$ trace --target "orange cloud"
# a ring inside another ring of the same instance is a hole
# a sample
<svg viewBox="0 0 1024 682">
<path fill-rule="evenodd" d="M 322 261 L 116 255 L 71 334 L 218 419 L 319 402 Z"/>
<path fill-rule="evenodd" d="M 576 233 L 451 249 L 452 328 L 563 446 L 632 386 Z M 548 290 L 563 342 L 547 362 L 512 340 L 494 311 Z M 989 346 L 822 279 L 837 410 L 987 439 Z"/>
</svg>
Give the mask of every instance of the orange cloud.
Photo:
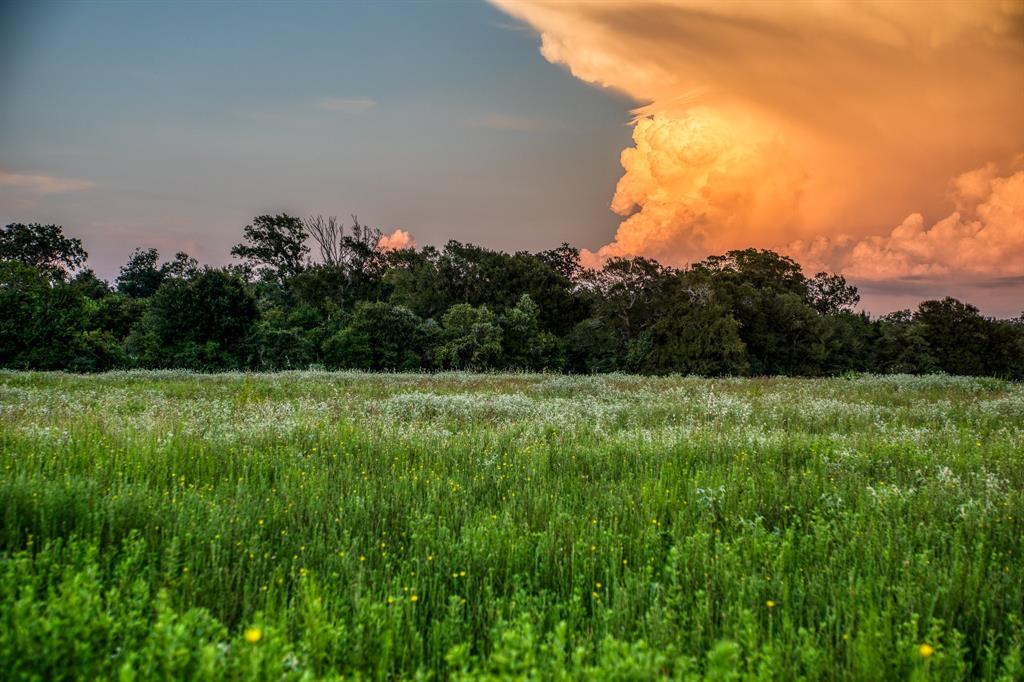
<svg viewBox="0 0 1024 682">
<path fill-rule="evenodd" d="M 1024 169 L 1001 177 L 993 163 L 961 175 L 953 181 L 951 195 L 956 210 L 928 227 L 921 213 L 913 213 L 887 234 L 858 240 L 848 235 L 833 237 L 822 236 L 808 242 L 798 241 L 783 249 L 812 269 L 835 268 L 854 278 L 865 280 L 881 280 L 909 276 L 973 275 L 992 276 L 1014 276 L 1024 273 Z"/>
<path fill-rule="evenodd" d="M 0 186 L 7 186 L 30 191 L 39 194 L 52 194 L 81 191 L 93 188 L 95 184 L 88 181 L 38 174 L 19 173 L 0 170 Z"/>
<path fill-rule="evenodd" d="M 383 251 L 399 250 L 416 247 L 415 240 L 407 230 L 400 229 L 396 229 L 392 232 L 381 236 L 377 244 L 377 248 Z"/>
<path fill-rule="evenodd" d="M 698 107 L 677 115 L 655 114 L 637 121 L 633 132 L 634 146 L 622 151 L 621 160 L 625 173 L 619 181 L 610 208 L 626 218 L 617 231 L 613 242 L 593 253 L 584 252 L 585 260 L 593 266 L 608 257 L 642 254 L 670 262 L 693 259 L 737 245 L 771 246 L 779 233 L 793 227 L 801 210 L 801 200 L 808 183 L 807 175 L 794 160 L 788 144 L 775 132 L 746 117 L 731 117 L 719 111 Z"/>
<path fill-rule="evenodd" d="M 1007 248 L 1020 250 L 1021 213 L 1010 208 L 1017 175 L 996 176 L 986 163 L 1007 161 L 1024 147 L 1024 0 L 905 2 L 743 2 L 647 0 L 594 3 L 497 0 L 495 4 L 540 32 L 542 56 L 566 67 L 579 79 L 626 93 L 637 101 L 633 146 L 622 152 L 623 173 L 610 206 L 625 217 L 612 242 L 585 257 L 594 264 L 611 255 L 644 254 L 680 265 L 733 247 L 790 245 L 806 261 L 874 277 L 930 272 L 1021 273 L 1020 260 L 999 261 L 993 254 Z M 947 187 L 956 176 L 956 215 L 930 224 L 924 217 L 949 213 Z M 908 214 L 912 216 L 894 230 L 891 226 Z M 966 167 L 983 169 L 958 176 Z"/>
</svg>

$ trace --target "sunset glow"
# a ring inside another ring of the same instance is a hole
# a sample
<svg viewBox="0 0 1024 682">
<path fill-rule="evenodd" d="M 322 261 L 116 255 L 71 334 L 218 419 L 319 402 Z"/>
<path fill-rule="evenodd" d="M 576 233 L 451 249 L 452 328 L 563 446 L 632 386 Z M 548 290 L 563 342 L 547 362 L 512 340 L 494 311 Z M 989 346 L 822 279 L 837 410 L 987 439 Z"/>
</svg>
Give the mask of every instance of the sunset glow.
<svg viewBox="0 0 1024 682">
<path fill-rule="evenodd" d="M 500 0 L 496 4 L 540 33 L 542 55 L 588 83 L 626 93 L 636 101 L 632 146 L 621 153 L 623 172 L 610 206 L 624 218 L 612 241 L 587 255 L 593 265 L 612 255 L 646 255 L 681 265 L 727 249 L 752 245 L 785 251 L 809 268 L 831 268 L 862 281 L 954 276 L 966 280 L 1024 275 L 1024 68 L 1024 2 L 829 2 L 818 3 L 673 1 L 604 3 L 527 2 Z"/>
<path fill-rule="evenodd" d="M 810 274 L 825 269 L 847 276 L 863 293 L 859 308 L 877 316 L 947 294 L 978 303 L 987 315 L 1017 316 L 1024 302 L 1024 0 L 826 0 L 805 2 L 686 0 L 492 0 L 476 3 L 297 3 L 294 11 L 282 3 L 57 3 L 44 0 L 0 5 L 0 213 L 6 222 L 60 223 L 90 245 L 90 267 L 110 281 L 136 245 L 188 252 L 204 263 L 227 265 L 235 234 L 255 213 L 358 215 L 386 235 L 384 248 L 442 246 L 450 239 L 511 252 L 578 245 L 584 265 L 599 266 L 611 256 L 647 256 L 678 267 L 736 248 L 763 247 L 794 257 Z"/>
</svg>

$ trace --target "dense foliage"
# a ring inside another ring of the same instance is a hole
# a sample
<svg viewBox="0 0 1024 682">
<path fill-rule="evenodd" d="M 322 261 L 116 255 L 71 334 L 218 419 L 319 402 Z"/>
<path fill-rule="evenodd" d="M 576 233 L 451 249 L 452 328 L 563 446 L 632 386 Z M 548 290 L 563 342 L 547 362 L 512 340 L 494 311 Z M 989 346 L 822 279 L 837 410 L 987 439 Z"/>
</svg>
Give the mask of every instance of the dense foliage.
<svg viewBox="0 0 1024 682">
<path fill-rule="evenodd" d="M 924 302 L 914 311 L 903 311 L 875 319 L 854 310 L 860 295 L 840 276 L 823 272 L 808 278 L 793 260 L 770 251 L 750 249 L 714 256 L 685 269 L 670 268 L 645 258 L 612 258 L 598 271 L 581 268 L 579 252 L 567 245 L 546 252 L 510 254 L 452 241 L 443 247 L 386 251 L 377 247 L 380 233 L 357 223 L 348 229 L 333 218 L 300 219 L 283 214 L 258 216 L 243 231 L 244 241 L 231 250 L 242 262 L 229 268 L 202 267 L 184 252 L 161 264 L 157 249 L 136 249 L 112 287 L 83 268 L 87 256 L 79 240 L 65 237 L 60 226 L 9 224 L 0 234 L 0 367 L 97 371 L 122 368 L 184 368 L 208 371 L 239 369 L 267 370 L 311 368 L 386 370 L 491 369 L 545 370 L 578 373 L 625 371 L 652 374 L 833 376 L 848 371 L 985 375 L 1017 379 L 1024 377 L 1024 320 L 986 319 L 975 307 L 950 298 Z M 318 245 L 319 259 L 312 261 L 310 243 Z"/>
<path fill-rule="evenodd" d="M 11 680 L 302 680 L 325 679 L 582 680 L 1024 680 L 1024 384 L 988 378 L 847 375 L 829 379 L 706 379 L 673 377 L 289 372 L 271 375 L 131 371 L 93 376 L 0 372 L 0 677 Z M 466 328 L 501 324 L 463 303 L 454 334 L 441 337 L 463 353 Z M 476 330 L 472 347 L 485 353 L 490 332 Z M 368 363 L 389 356 L 371 348 Z"/>
</svg>

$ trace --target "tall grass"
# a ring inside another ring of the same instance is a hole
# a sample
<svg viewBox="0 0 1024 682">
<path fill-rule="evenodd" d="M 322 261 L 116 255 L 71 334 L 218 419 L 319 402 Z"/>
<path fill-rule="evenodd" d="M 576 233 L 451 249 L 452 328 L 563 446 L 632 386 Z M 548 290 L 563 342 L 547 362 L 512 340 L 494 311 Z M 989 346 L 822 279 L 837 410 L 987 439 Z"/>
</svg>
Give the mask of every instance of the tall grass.
<svg viewBox="0 0 1024 682">
<path fill-rule="evenodd" d="M 0 668 L 9 679 L 296 679 L 327 678 L 714 679 L 1022 679 L 1024 638 L 1024 387 L 990 379 L 861 376 L 822 380 L 726 380 L 447 374 L 433 376 L 308 373 L 209 376 L 152 371 L 91 376 L 0 372 Z"/>
</svg>

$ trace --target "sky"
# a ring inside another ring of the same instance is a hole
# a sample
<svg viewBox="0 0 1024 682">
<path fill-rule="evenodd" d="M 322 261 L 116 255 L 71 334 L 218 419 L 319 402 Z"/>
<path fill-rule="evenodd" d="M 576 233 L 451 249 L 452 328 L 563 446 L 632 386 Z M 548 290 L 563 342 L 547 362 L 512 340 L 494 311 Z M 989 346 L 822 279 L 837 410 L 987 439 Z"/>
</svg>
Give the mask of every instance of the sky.
<svg viewBox="0 0 1024 682">
<path fill-rule="evenodd" d="M 580 3 L 499 0 L 487 3 L 8 3 L 0 5 L 0 220 L 56 222 L 84 240 L 97 273 L 112 278 L 135 246 L 158 246 L 167 256 L 182 248 L 206 263 L 224 263 L 250 217 L 267 212 L 351 215 L 390 234 L 388 244 L 442 244 L 450 238 L 508 250 L 551 248 L 564 241 L 582 247 L 585 262 L 596 267 L 610 256 L 646 255 L 678 267 L 735 247 L 773 248 L 794 258 L 809 272 L 838 271 L 860 287 L 864 308 L 877 315 L 947 293 L 974 303 L 989 315 L 1017 316 L 1024 306 L 1024 0 L 902 2 L 641 0 Z"/>
<path fill-rule="evenodd" d="M 55 222 L 83 240 L 95 271 L 113 278 L 135 246 L 157 246 L 168 258 L 180 248 L 210 264 L 227 263 L 246 223 L 262 213 L 358 215 L 360 221 L 388 232 L 403 228 L 422 245 L 459 239 L 508 250 L 554 248 L 564 240 L 595 248 L 614 234 L 619 218 L 607 208 L 619 174 L 618 152 L 630 142 L 630 99 L 598 90 L 550 64 L 538 53 L 536 34 L 485 3 L 267 3 L 125 2 L 9 3 L 0 3 L 0 211 L 2 222 Z"/>
</svg>

